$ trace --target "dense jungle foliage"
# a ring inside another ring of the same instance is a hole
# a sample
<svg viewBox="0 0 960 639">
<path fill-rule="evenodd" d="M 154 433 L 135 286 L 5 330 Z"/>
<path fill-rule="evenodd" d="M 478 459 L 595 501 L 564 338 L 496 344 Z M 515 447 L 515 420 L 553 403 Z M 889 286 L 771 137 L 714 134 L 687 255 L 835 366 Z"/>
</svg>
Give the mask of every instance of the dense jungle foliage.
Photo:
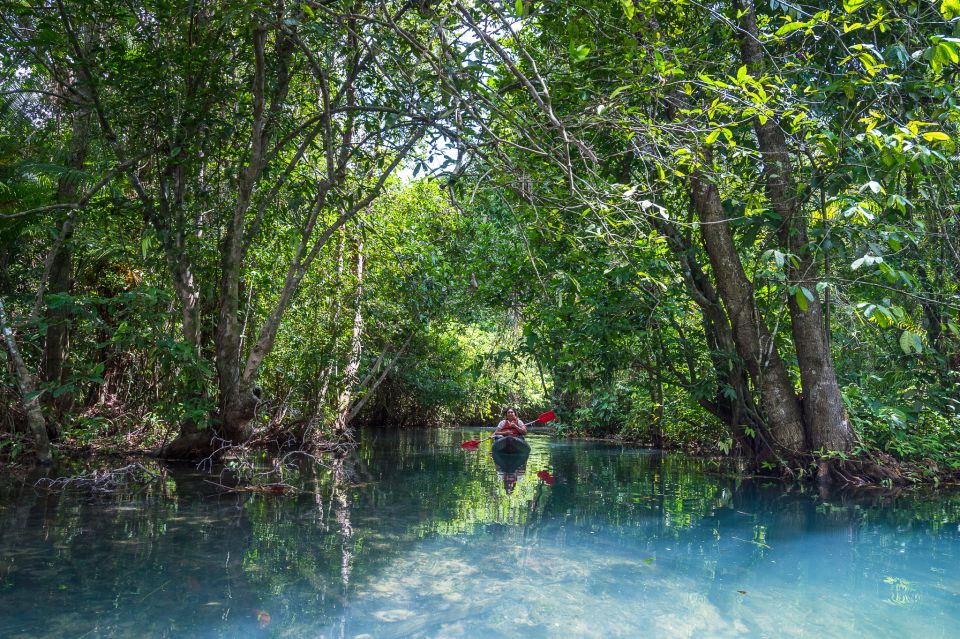
<svg viewBox="0 0 960 639">
<path fill-rule="evenodd" d="M 638 0 L 557 2 L 455 0 L 252 3 L 242 0 L 118 4 L 91 0 L 1 0 L 0 41 L 0 320 L 4 334 L 0 388 L 0 455 L 49 460 L 52 445 L 152 449 L 171 459 L 204 456 L 225 444 L 274 441 L 311 446 L 352 438 L 358 425 L 415 426 L 491 422 L 504 405 L 559 411 L 561 432 L 741 454 L 762 468 L 835 480 L 898 481 L 900 460 L 932 473 L 960 470 L 960 259 L 957 160 L 960 1 L 852 0 L 812 3 L 735 0 L 712 5 Z"/>
</svg>

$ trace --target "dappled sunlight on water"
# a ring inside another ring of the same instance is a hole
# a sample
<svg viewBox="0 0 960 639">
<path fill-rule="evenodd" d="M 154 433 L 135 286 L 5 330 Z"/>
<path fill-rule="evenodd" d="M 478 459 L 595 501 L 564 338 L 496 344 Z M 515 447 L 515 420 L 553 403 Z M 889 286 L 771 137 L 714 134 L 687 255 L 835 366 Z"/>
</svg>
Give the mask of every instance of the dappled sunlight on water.
<svg viewBox="0 0 960 639">
<path fill-rule="evenodd" d="M 340 483 L 327 468 L 302 470 L 302 494 L 283 496 L 221 492 L 195 469 L 168 469 L 165 481 L 133 492 L 96 495 L 78 488 L 55 494 L 29 486 L 5 486 L 0 493 L 0 637 L 635 637 L 954 637 L 960 625 L 960 577 L 955 569 L 960 553 L 960 494 L 914 495 L 893 499 L 878 491 L 823 496 L 810 487 L 737 481 L 706 473 L 703 461 L 592 442 L 558 442 L 541 433 L 530 436 L 531 452 L 509 493 L 488 449 L 466 452 L 458 445 L 477 431 L 367 432 L 357 455 L 335 462 Z"/>
</svg>

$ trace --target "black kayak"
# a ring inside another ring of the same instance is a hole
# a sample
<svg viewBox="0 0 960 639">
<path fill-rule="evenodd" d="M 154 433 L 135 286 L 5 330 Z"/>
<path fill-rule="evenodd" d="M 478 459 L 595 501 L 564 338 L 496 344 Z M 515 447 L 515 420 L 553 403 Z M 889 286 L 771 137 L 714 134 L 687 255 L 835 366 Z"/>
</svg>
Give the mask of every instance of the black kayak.
<svg viewBox="0 0 960 639">
<path fill-rule="evenodd" d="M 520 469 L 524 467 L 528 459 L 530 451 L 530 446 L 525 442 L 523 438 L 510 436 L 502 438 L 494 441 L 492 449 L 492 456 L 498 471 L 502 473 L 515 473 Z"/>
<path fill-rule="evenodd" d="M 530 446 L 526 442 L 524 438 L 512 436 L 504 436 L 493 440 L 492 447 L 492 451 L 496 453 L 525 455 L 530 453 Z"/>
</svg>

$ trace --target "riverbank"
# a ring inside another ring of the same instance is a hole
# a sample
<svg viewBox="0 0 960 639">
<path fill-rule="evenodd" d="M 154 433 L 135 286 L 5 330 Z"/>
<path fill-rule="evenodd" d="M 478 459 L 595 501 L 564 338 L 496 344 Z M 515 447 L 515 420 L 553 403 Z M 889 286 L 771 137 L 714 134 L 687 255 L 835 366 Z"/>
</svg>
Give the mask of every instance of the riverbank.
<svg viewBox="0 0 960 639">
<path fill-rule="evenodd" d="M 669 453 L 678 453 L 705 461 L 718 475 L 745 478 L 759 478 L 786 482 L 815 481 L 817 460 L 810 460 L 808 468 L 792 468 L 785 470 L 772 465 L 758 466 L 746 458 L 725 454 L 716 447 L 669 445 L 658 447 L 647 441 L 619 436 L 596 437 L 568 433 L 560 438 L 567 441 L 594 442 L 617 445 L 626 450 L 659 450 Z M 109 436 L 81 441 L 69 437 L 54 444 L 54 469 L 66 474 L 78 474 L 84 467 L 117 468 L 156 458 L 156 448 L 149 448 L 142 444 L 125 447 L 130 441 Z M 932 487 L 960 485 L 960 470 L 940 467 L 932 460 L 914 462 L 897 460 L 886 453 L 873 451 L 867 458 L 870 463 L 885 467 L 886 476 L 896 476 L 894 481 L 869 481 L 869 476 L 846 482 L 835 482 L 842 486 L 871 486 L 877 488 Z M 298 450 L 294 442 L 262 436 L 248 445 L 228 450 L 229 457 L 252 472 L 252 468 L 263 459 Z M 0 463 L 6 475 L 26 478 L 35 472 L 34 460 L 27 452 L 13 457 L 0 455 Z M 555 429 L 542 426 L 529 429 L 531 434 L 555 436 Z M 479 427 L 473 430 L 483 433 L 490 429 Z M 0 447 L 0 451 L 9 452 L 13 447 Z M 461 429 L 450 427 L 441 430 L 457 431 Z M 862 462 L 848 459 L 849 464 Z M 383 428 L 386 433 L 395 429 Z"/>
</svg>

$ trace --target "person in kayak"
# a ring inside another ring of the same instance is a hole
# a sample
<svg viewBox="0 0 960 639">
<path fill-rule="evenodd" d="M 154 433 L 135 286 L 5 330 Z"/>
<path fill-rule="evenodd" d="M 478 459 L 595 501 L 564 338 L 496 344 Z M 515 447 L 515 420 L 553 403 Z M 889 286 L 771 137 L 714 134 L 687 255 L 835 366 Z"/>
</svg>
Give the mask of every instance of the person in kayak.
<svg viewBox="0 0 960 639">
<path fill-rule="evenodd" d="M 493 435 L 495 439 L 507 436 L 522 437 L 526 436 L 527 430 L 526 425 L 520 420 L 516 412 L 513 408 L 508 408 L 505 412 L 504 419 L 500 421 Z"/>
</svg>

